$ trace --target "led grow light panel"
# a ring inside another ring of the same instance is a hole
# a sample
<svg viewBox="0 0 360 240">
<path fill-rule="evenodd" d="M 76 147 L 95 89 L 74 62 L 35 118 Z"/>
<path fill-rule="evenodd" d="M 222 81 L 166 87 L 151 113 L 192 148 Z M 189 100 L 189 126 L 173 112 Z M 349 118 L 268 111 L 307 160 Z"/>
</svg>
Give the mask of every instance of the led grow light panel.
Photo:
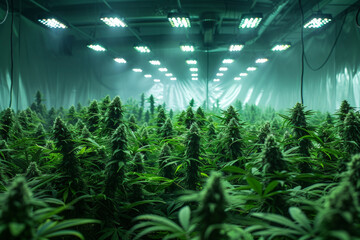
<svg viewBox="0 0 360 240">
<path fill-rule="evenodd" d="M 102 46 L 98 44 L 91 44 L 87 45 L 87 47 L 95 51 L 106 51 L 106 49 Z"/>
<path fill-rule="evenodd" d="M 276 45 L 270 50 L 275 51 L 284 51 L 291 47 L 291 45 L 289 44 L 278 44 Z"/>
<path fill-rule="evenodd" d="M 54 18 L 44 18 L 42 19 L 38 19 L 39 22 L 50 28 L 60 29 L 64 29 L 68 27 L 65 24 Z"/>
<path fill-rule="evenodd" d="M 260 64 L 268 62 L 268 58 L 260 58 L 256 60 L 255 63 Z"/>
<path fill-rule="evenodd" d="M 257 68 L 255 67 L 249 67 L 248 66 L 247 71 L 251 72 L 252 71 L 256 71 Z"/>
<path fill-rule="evenodd" d="M 230 64 L 234 62 L 234 60 L 232 59 L 225 59 L 221 62 L 224 64 Z"/>
<path fill-rule="evenodd" d="M 149 63 L 153 65 L 161 65 L 161 62 L 158 60 L 150 60 Z"/>
<path fill-rule="evenodd" d="M 147 46 L 139 45 L 140 46 L 135 46 L 134 49 L 139 52 L 142 53 L 147 53 L 152 52 L 150 50 Z"/>
<path fill-rule="evenodd" d="M 189 15 L 186 13 L 169 13 L 168 15 L 168 19 L 172 27 L 177 28 L 190 28 L 191 26 Z"/>
<path fill-rule="evenodd" d="M 241 51 L 243 49 L 244 45 L 238 44 L 232 44 L 234 45 L 230 45 L 229 50 L 231 52 Z"/>
<path fill-rule="evenodd" d="M 257 28 L 262 20 L 262 15 L 260 14 L 244 14 L 242 18 L 239 25 L 239 28 L 243 28 L 242 29 L 246 28 L 250 29 Z"/>
<path fill-rule="evenodd" d="M 193 45 L 181 45 L 180 47 L 183 52 L 194 52 L 194 50 L 195 50 Z"/>
<path fill-rule="evenodd" d="M 142 69 L 138 68 L 133 68 L 132 71 L 137 72 L 142 72 Z"/>
<path fill-rule="evenodd" d="M 193 65 L 197 64 L 197 60 L 186 60 L 186 63 L 189 65 Z"/>
<path fill-rule="evenodd" d="M 127 27 L 127 24 L 121 19 L 117 17 L 103 17 L 99 19 L 104 22 L 107 25 L 111 27 Z"/>
<path fill-rule="evenodd" d="M 320 28 L 324 26 L 332 21 L 331 16 L 332 15 L 324 14 L 315 14 L 308 19 L 304 25 L 304 28 Z"/>
<path fill-rule="evenodd" d="M 128 62 L 123 58 L 114 58 L 114 61 L 118 63 L 122 63 L 123 64 Z"/>
</svg>

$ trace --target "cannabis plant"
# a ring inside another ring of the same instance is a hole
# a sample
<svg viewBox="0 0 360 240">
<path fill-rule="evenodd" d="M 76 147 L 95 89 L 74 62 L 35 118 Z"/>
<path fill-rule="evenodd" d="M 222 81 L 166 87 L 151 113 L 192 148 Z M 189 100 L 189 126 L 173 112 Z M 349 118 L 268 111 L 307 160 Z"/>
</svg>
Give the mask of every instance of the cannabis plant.
<svg viewBox="0 0 360 240">
<path fill-rule="evenodd" d="M 22 127 L 19 122 L 19 121 L 16 120 L 14 123 L 12 130 L 12 139 L 16 140 L 19 139 L 23 138 L 24 136 L 24 132 Z"/>
<path fill-rule="evenodd" d="M 81 137 L 84 139 L 88 139 L 93 137 L 91 133 L 87 127 L 85 125 L 82 130 Z"/>
<path fill-rule="evenodd" d="M 158 114 L 156 120 L 156 125 L 158 128 L 158 132 L 160 132 L 162 127 L 164 124 L 166 120 L 166 115 L 164 109 L 161 107 L 158 112 Z M 160 104 L 159 106 L 161 106 Z"/>
<path fill-rule="evenodd" d="M 100 118 L 100 111 L 98 103 L 96 100 L 93 100 L 89 106 L 87 112 L 87 122 L 89 129 L 90 132 L 94 132 L 95 130 L 99 128 Z"/>
<path fill-rule="evenodd" d="M 109 95 L 108 95 L 103 99 L 102 100 L 100 104 L 100 108 L 101 112 L 102 115 L 106 114 L 106 112 L 111 102 L 111 99 Z"/>
<path fill-rule="evenodd" d="M 124 112 L 120 98 L 121 97 L 116 96 L 112 101 L 109 106 L 106 113 L 106 119 L 105 121 L 106 127 L 105 131 L 108 132 L 112 132 L 117 129 L 122 122 L 123 122 L 123 118 Z"/>
<path fill-rule="evenodd" d="M 189 106 L 186 111 L 185 120 L 184 118 L 185 125 L 187 129 L 191 129 L 189 128 L 193 125 L 192 124 L 196 122 L 195 115 L 192 108 Z"/>
<path fill-rule="evenodd" d="M 201 152 L 200 145 L 200 135 L 198 126 L 196 122 L 194 122 L 191 126 L 189 131 L 186 137 L 186 146 L 185 157 L 187 161 L 187 167 L 185 177 L 185 181 L 186 185 L 189 189 L 194 190 L 196 189 L 197 183 L 199 180 L 199 164 L 200 150 Z"/>
<path fill-rule="evenodd" d="M 149 123 L 150 119 L 150 112 L 148 109 L 145 113 L 145 118 L 144 119 L 146 123 Z"/>
<path fill-rule="evenodd" d="M 352 186 L 355 190 L 355 191 L 359 193 L 360 191 L 360 154 L 355 154 L 357 155 L 354 155 L 348 165 L 348 168 L 346 173 L 345 174 L 345 181 L 348 181 Z"/>
<path fill-rule="evenodd" d="M 148 99 L 150 106 L 150 110 L 151 116 L 154 116 L 155 106 L 155 100 L 153 95 L 150 95 L 149 99 Z"/>
<path fill-rule="evenodd" d="M 105 188 L 104 192 L 106 196 L 112 198 L 115 196 L 116 192 L 120 187 L 122 185 L 125 173 L 125 167 L 128 160 L 127 148 L 128 148 L 126 129 L 125 125 L 121 124 L 116 130 L 112 136 L 111 141 L 112 156 L 108 162 L 105 171 Z"/>
<path fill-rule="evenodd" d="M 32 213 L 33 205 L 30 191 L 27 186 L 26 181 L 23 177 L 17 177 L 15 179 L 5 195 L 2 203 L 0 221 L 0 239 L 22 240 L 26 240 L 35 239 L 35 221 L 34 217 Z"/>
<path fill-rule="evenodd" d="M 8 140 L 10 136 L 10 132 L 13 126 L 15 120 L 14 119 L 14 114 L 12 109 L 10 108 L 8 108 L 4 110 L 2 116 L 0 120 L 0 137 L 4 140 Z"/>
<path fill-rule="evenodd" d="M 140 107 L 137 114 L 137 119 L 138 121 L 142 121 L 143 117 L 144 109 L 143 107 Z"/>
<path fill-rule="evenodd" d="M 342 135 L 344 142 L 345 151 L 350 154 L 353 154 L 360 153 L 360 121 L 352 111 L 350 111 L 346 116 L 343 126 Z"/>
<path fill-rule="evenodd" d="M 189 105 L 191 108 L 194 107 L 195 103 L 194 99 L 192 98 L 189 103 Z"/>
<path fill-rule="evenodd" d="M 208 180 L 204 189 L 201 193 L 201 198 L 199 201 L 199 207 L 197 213 L 198 228 L 200 235 L 200 240 L 226 239 L 224 237 L 225 233 L 221 231 L 221 225 L 225 223 L 227 217 L 226 208 L 227 200 L 226 202 L 225 191 L 222 182 L 221 178 L 222 178 L 221 174 L 213 172 Z"/>
<path fill-rule="evenodd" d="M 208 126 L 207 136 L 208 136 L 210 140 L 215 139 L 216 137 L 216 130 L 214 125 L 211 121 Z"/>
<path fill-rule="evenodd" d="M 141 95 L 140 103 L 140 107 L 143 108 L 145 107 L 145 95 L 143 92 Z"/>
<path fill-rule="evenodd" d="M 275 171 L 280 171 L 287 170 L 287 165 L 285 161 L 284 160 L 283 155 L 273 135 L 269 135 L 266 139 L 262 154 L 262 162 L 263 168 L 265 173 L 275 173 Z"/>
<path fill-rule="evenodd" d="M 228 125 L 233 118 L 235 119 L 235 121 L 239 122 L 240 118 L 239 120 L 239 115 L 236 111 L 234 107 L 231 105 L 230 105 L 227 110 L 223 112 L 224 118 L 223 116 L 223 121 L 225 125 Z"/>
<path fill-rule="evenodd" d="M 268 122 L 266 122 L 264 126 L 260 129 L 260 134 L 259 132 L 257 144 L 259 144 L 259 145 L 257 148 L 259 153 L 261 150 L 261 144 L 262 146 L 265 142 L 265 141 L 270 133 L 271 131 L 270 127 L 270 123 Z"/>
<path fill-rule="evenodd" d="M 204 126 L 206 121 L 206 117 L 204 112 L 202 108 L 200 107 L 198 107 L 196 111 L 196 116 L 197 122 L 200 127 Z"/>
<path fill-rule="evenodd" d="M 138 127 L 136 123 L 136 119 L 134 115 L 132 114 L 129 119 L 129 127 L 134 133 L 138 128 Z"/>
<path fill-rule="evenodd" d="M 17 116 L 18 121 L 24 130 L 29 130 L 29 120 L 27 116 L 26 111 L 21 111 Z"/>
<path fill-rule="evenodd" d="M 36 162 L 30 162 L 30 163 L 26 171 L 25 177 L 27 178 L 25 179 L 30 179 L 36 177 L 38 177 L 42 175 L 41 171 L 39 170 Z"/>
<path fill-rule="evenodd" d="M 169 112 L 169 118 L 172 119 L 173 119 L 174 113 L 172 109 L 170 109 Z"/>
<path fill-rule="evenodd" d="M 234 118 L 232 118 L 227 126 L 225 132 L 221 141 L 220 151 L 224 154 L 227 161 L 234 161 L 243 156 L 244 143 L 240 132 L 240 127 L 237 120 Z M 242 166 L 241 165 L 238 161 L 237 164 L 238 166 Z"/>
<path fill-rule="evenodd" d="M 159 163 L 160 173 L 159 171 L 160 176 L 171 179 L 175 178 L 174 177 L 174 164 L 168 164 L 172 161 L 170 161 L 171 154 L 171 150 L 168 144 L 166 143 L 165 143 L 162 148 L 159 158 Z"/>
<path fill-rule="evenodd" d="M 162 127 L 160 131 L 161 135 L 164 139 L 169 139 L 174 135 L 174 131 L 172 122 L 170 118 L 167 118 L 166 122 L 165 123 Z"/>
<path fill-rule="evenodd" d="M 185 124 L 184 121 L 185 121 L 186 113 L 185 111 L 181 111 L 179 115 L 178 116 L 177 123 L 180 125 Z"/>
<path fill-rule="evenodd" d="M 67 122 L 70 124 L 75 124 L 77 122 L 76 111 L 75 107 L 72 105 L 69 109 L 67 115 Z"/>
<path fill-rule="evenodd" d="M 339 118 L 340 123 L 344 122 L 345 119 L 348 113 L 354 109 L 355 108 L 351 107 L 349 103 L 345 100 L 343 100 L 341 104 L 340 108 L 337 113 L 337 114 Z"/>
</svg>

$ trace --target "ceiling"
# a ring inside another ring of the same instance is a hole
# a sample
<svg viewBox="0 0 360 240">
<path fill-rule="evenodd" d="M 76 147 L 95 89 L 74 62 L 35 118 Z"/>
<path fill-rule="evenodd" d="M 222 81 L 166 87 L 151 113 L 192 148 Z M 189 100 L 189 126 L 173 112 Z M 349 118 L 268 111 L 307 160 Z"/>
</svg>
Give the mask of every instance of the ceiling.
<svg viewBox="0 0 360 240">
<path fill-rule="evenodd" d="M 180 80 L 190 80 L 189 68 L 184 60 L 191 57 L 198 59 L 199 80 L 204 81 L 212 80 L 220 67 L 222 59 L 230 57 L 235 59 L 234 69 L 229 69 L 229 79 L 253 64 L 257 57 L 268 57 L 271 61 L 271 49 L 274 44 L 282 41 L 289 42 L 293 45 L 299 43 L 301 19 L 299 1 L 295 0 L 145 0 L 133 0 L 129 1 L 121 0 L 15 0 L 15 10 L 32 21 L 37 22 L 38 17 L 46 14 L 55 16 L 64 20 L 70 27 L 61 31 L 66 31 L 67 39 L 71 39 L 72 45 L 72 54 L 76 54 L 77 49 L 86 48 L 86 44 L 93 41 L 103 44 L 110 51 L 104 52 L 111 57 L 122 57 L 126 59 L 129 71 L 136 66 L 145 70 L 142 74 L 151 73 L 156 76 L 163 77 L 155 68 L 147 62 L 151 59 L 158 59 L 166 67 Z M 345 10 L 360 2 L 356 0 L 301 0 L 305 18 L 318 11 L 331 14 L 333 18 L 341 17 Z M 183 29 L 172 28 L 167 19 L 168 12 L 179 9 L 190 14 L 191 28 Z M 242 14 L 250 12 L 262 13 L 264 18 L 262 22 L 258 28 L 249 30 L 238 28 Z M 110 28 L 100 20 L 101 14 L 110 12 L 115 13 L 123 17 L 128 25 L 128 28 Z M 140 42 L 146 43 L 151 48 L 152 52 L 148 54 L 140 54 L 133 49 L 133 45 Z M 179 44 L 185 41 L 195 43 L 195 53 L 180 52 Z M 229 45 L 236 42 L 242 43 L 246 45 L 240 53 L 230 55 L 228 51 Z M 4 1 L 1 1 L 0 6 L 5 9 Z M 313 32 L 305 32 L 306 35 Z"/>
</svg>

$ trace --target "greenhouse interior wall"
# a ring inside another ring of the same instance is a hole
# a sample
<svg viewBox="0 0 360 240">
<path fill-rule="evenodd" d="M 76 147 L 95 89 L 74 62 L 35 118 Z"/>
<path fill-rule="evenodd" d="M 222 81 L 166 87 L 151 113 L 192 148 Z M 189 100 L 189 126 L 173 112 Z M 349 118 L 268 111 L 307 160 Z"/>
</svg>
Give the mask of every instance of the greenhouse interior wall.
<svg viewBox="0 0 360 240">
<path fill-rule="evenodd" d="M 68 35 L 48 30 L 22 16 L 15 14 L 13 29 L 13 64 L 14 68 L 12 105 L 13 109 L 25 109 L 33 102 L 36 91 L 40 90 L 45 100 L 47 107 L 53 106 L 57 108 L 61 106 L 68 107 L 78 103 L 87 104 L 93 99 L 100 99 L 107 95 L 113 97 L 118 95 L 124 100 L 131 98 L 138 99 L 143 92 L 147 95 L 153 94 L 159 102 L 165 102 L 169 108 L 178 109 L 185 108 L 192 97 L 199 106 L 205 100 L 206 80 L 194 81 L 180 81 L 155 84 L 135 74 L 127 67 L 119 67 L 112 59 L 78 46 L 77 42 L 72 42 L 72 38 Z M 346 99 L 351 105 L 356 107 L 360 106 L 360 54 L 353 54 L 360 51 L 360 31 L 353 22 L 355 13 L 351 12 L 347 17 L 339 39 L 334 50 L 325 66 L 317 71 L 312 71 L 305 63 L 304 70 L 304 104 L 309 109 L 334 112 L 339 106 L 342 100 Z M 292 107 L 296 102 L 300 102 L 301 46 L 300 40 L 284 53 L 274 56 L 267 66 L 254 74 L 251 81 L 227 81 L 220 83 L 209 83 L 209 106 L 219 99 L 220 107 L 224 108 L 238 100 L 245 104 L 255 104 L 259 106 L 270 106 L 276 109 L 286 109 Z M 329 54 L 339 31 L 341 27 L 342 21 L 337 21 L 324 31 L 313 34 L 304 39 L 306 55 L 311 65 L 315 68 L 322 64 Z M 11 82 L 11 48 L 10 43 L 11 21 L 6 21 L 0 28 L 1 53 L 0 58 L 0 109 L 9 107 Z"/>
</svg>

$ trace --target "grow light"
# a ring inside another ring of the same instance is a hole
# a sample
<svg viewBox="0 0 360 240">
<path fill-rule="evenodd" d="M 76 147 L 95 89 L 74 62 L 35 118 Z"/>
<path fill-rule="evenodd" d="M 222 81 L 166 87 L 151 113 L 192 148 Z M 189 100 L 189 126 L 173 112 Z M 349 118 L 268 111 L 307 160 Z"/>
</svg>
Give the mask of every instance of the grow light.
<svg viewBox="0 0 360 240">
<path fill-rule="evenodd" d="M 135 72 L 142 72 L 142 69 L 138 68 L 133 68 L 132 70 Z"/>
<path fill-rule="evenodd" d="M 102 46 L 98 44 L 91 44 L 87 45 L 87 47 L 95 51 L 106 51 L 106 49 Z"/>
<path fill-rule="evenodd" d="M 266 62 L 269 60 L 266 58 L 260 58 L 256 60 L 255 63 L 261 64 Z"/>
<path fill-rule="evenodd" d="M 197 72 L 198 70 L 198 68 L 190 68 L 190 71 L 193 72 Z"/>
<path fill-rule="evenodd" d="M 127 25 L 123 20 L 118 17 L 101 17 L 100 20 L 104 22 L 107 25 L 111 27 L 127 27 Z"/>
<path fill-rule="evenodd" d="M 194 65 L 198 63 L 197 62 L 196 60 L 186 60 L 186 63 L 190 65 Z"/>
<path fill-rule="evenodd" d="M 219 71 L 227 71 L 229 69 L 226 67 L 221 67 L 220 66 Z"/>
<path fill-rule="evenodd" d="M 249 71 L 256 71 L 257 68 L 255 67 L 248 67 L 247 70 L 247 71 L 251 72 Z"/>
<path fill-rule="evenodd" d="M 167 72 L 169 70 L 166 68 L 159 68 L 158 70 L 161 72 Z"/>
<path fill-rule="evenodd" d="M 284 51 L 291 47 L 291 45 L 289 44 L 279 44 L 275 45 L 272 49 L 272 51 Z"/>
<path fill-rule="evenodd" d="M 153 76 L 150 74 L 145 74 L 144 77 L 147 78 L 151 78 Z"/>
<path fill-rule="evenodd" d="M 234 80 L 237 81 L 241 80 L 241 77 L 235 77 Z"/>
<path fill-rule="evenodd" d="M 178 79 L 175 77 L 171 77 L 170 80 L 175 81 Z"/>
<path fill-rule="evenodd" d="M 240 20 L 239 28 L 249 28 L 247 29 L 253 28 L 257 28 L 262 20 L 262 14 L 244 14 L 242 17 L 241 22 Z"/>
<path fill-rule="evenodd" d="M 326 14 L 314 14 L 308 19 L 304 25 L 304 28 L 320 28 L 332 21 L 331 16 L 332 15 Z"/>
<path fill-rule="evenodd" d="M 225 59 L 221 62 L 224 64 L 230 64 L 234 62 L 234 60 L 232 59 Z"/>
<path fill-rule="evenodd" d="M 114 58 L 114 62 L 115 61 L 118 63 L 127 63 L 127 61 L 123 58 Z"/>
<path fill-rule="evenodd" d="M 194 52 L 194 46 L 192 45 L 181 45 L 180 47 L 183 52 Z"/>
<path fill-rule="evenodd" d="M 153 65 L 160 65 L 161 64 L 159 60 L 150 60 L 149 63 Z"/>
<path fill-rule="evenodd" d="M 65 24 L 54 18 L 45 18 L 41 19 L 38 19 L 39 22 L 50 28 L 54 28 L 63 29 L 67 28 L 67 26 Z"/>
<path fill-rule="evenodd" d="M 198 76 L 198 73 L 192 73 L 191 76 L 196 77 Z"/>
<path fill-rule="evenodd" d="M 225 74 L 221 73 L 217 73 L 216 76 L 223 76 Z"/>
<path fill-rule="evenodd" d="M 197 77 L 193 77 L 193 78 L 191 79 L 195 81 L 199 79 Z"/>
<path fill-rule="evenodd" d="M 244 45 L 238 44 L 232 44 L 234 45 L 230 45 L 229 50 L 230 52 L 241 51 L 243 49 Z"/>
<path fill-rule="evenodd" d="M 172 73 L 166 73 L 165 76 L 170 77 L 174 76 L 173 75 Z"/>
<path fill-rule="evenodd" d="M 191 27 L 190 21 L 189 14 L 185 13 L 169 13 L 168 15 L 168 19 L 172 27 L 181 28 L 187 28 Z"/>
<path fill-rule="evenodd" d="M 219 82 L 221 80 L 219 79 L 213 79 L 214 82 Z"/>
<path fill-rule="evenodd" d="M 139 46 L 134 46 L 135 50 L 141 53 L 149 53 L 150 51 L 150 50 L 147 46 L 143 45 L 137 45 Z"/>
<path fill-rule="evenodd" d="M 155 79 L 152 81 L 156 82 L 160 82 L 160 79 Z"/>
<path fill-rule="evenodd" d="M 248 76 L 248 73 L 240 73 L 239 75 L 242 77 L 244 77 Z"/>
</svg>

